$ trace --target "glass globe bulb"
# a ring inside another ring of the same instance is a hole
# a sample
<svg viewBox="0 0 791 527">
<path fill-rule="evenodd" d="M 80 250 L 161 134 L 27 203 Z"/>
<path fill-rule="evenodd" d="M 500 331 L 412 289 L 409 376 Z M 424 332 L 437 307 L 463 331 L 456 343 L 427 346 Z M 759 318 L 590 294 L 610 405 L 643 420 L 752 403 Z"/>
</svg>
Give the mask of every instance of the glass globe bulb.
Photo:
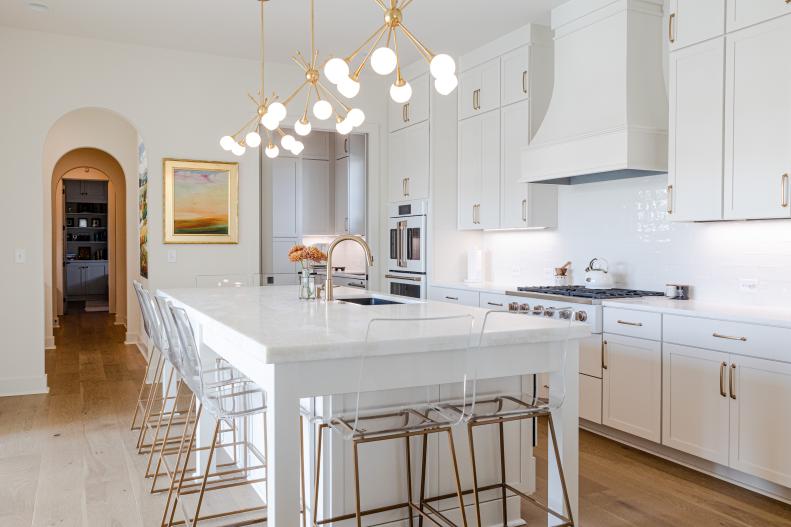
<svg viewBox="0 0 791 527">
<path fill-rule="evenodd" d="M 280 124 L 280 120 L 276 119 L 271 112 L 267 112 L 262 118 L 261 121 L 266 129 L 272 131 L 278 128 Z"/>
<path fill-rule="evenodd" d="M 239 143 L 235 143 L 232 148 L 231 151 L 234 155 L 238 156 L 242 156 L 246 151 L 246 148 L 240 144 Z"/>
<path fill-rule="evenodd" d="M 271 143 L 270 143 L 265 150 L 265 153 L 267 157 L 271 159 L 276 158 L 279 154 L 279 148 L 275 145 Z"/>
<path fill-rule="evenodd" d="M 403 80 L 404 85 L 398 86 L 396 82 L 392 84 L 390 90 L 390 95 L 393 101 L 399 104 L 407 103 L 411 99 L 412 93 L 412 88 L 408 81 Z"/>
<path fill-rule="evenodd" d="M 449 75 L 451 76 L 440 77 L 435 80 L 435 88 L 438 93 L 442 95 L 448 95 L 454 91 L 458 85 L 458 79 L 456 75 Z"/>
<path fill-rule="evenodd" d="M 332 105 L 328 101 L 324 100 L 319 100 L 314 104 L 313 108 L 313 112 L 315 117 L 320 120 L 325 120 L 329 118 L 332 114 Z"/>
<path fill-rule="evenodd" d="M 276 101 L 270 104 L 267 109 L 267 113 L 272 115 L 275 120 L 279 121 L 284 120 L 287 114 L 287 110 L 285 106 L 281 103 Z"/>
<path fill-rule="evenodd" d="M 362 125 L 365 120 L 365 114 L 361 109 L 357 108 L 352 108 L 354 109 L 350 110 L 347 116 L 347 119 L 353 127 L 358 127 Z"/>
<path fill-rule="evenodd" d="M 389 75 L 394 71 L 397 65 L 397 57 L 395 52 L 389 47 L 380 47 L 373 52 L 371 56 L 371 67 L 378 75 Z"/>
<path fill-rule="evenodd" d="M 282 147 L 287 150 L 291 150 L 296 142 L 295 138 L 291 135 L 287 134 L 282 137 L 281 142 Z"/>
<path fill-rule="evenodd" d="M 231 151 L 233 148 L 234 144 L 236 144 L 234 140 L 231 136 L 226 135 L 221 138 L 220 143 L 221 148 L 226 151 Z"/>
<path fill-rule="evenodd" d="M 430 63 L 430 71 L 432 76 L 436 79 L 448 77 L 455 74 L 456 66 L 454 59 L 450 56 L 446 54 L 439 54 L 434 56 Z"/>
<path fill-rule="evenodd" d="M 359 93 L 360 89 L 360 83 L 351 78 L 347 76 L 341 80 L 337 87 L 339 92 L 346 98 L 351 99 L 355 97 Z"/>
<path fill-rule="evenodd" d="M 346 119 L 340 120 L 340 117 L 336 124 L 336 130 L 339 134 L 343 135 L 347 135 L 352 131 L 353 127 L 348 117 Z"/>
<path fill-rule="evenodd" d="M 297 155 L 301 154 L 301 153 L 304 149 L 304 144 L 300 141 L 296 141 L 291 149 L 291 153 L 296 156 Z"/>
<path fill-rule="evenodd" d="M 327 79 L 332 83 L 337 85 L 338 83 L 349 75 L 349 65 L 345 60 L 336 57 L 331 59 L 325 64 L 324 73 Z"/>
<path fill-rule="evenodd" d="M 305 119 L 304 122 L 302 118 L 294 123 L 294 129 L 297 134 L 301 136 L 305 136 L 309 135 L 312 129 L 311 123 Z"/>
<path fill-rule="evenodd" d="M 254 148 L 258 147 L 261 143 L 261 138 L 259 134 L 255 131 L 250 131 L 245 137 L 245 142 L 249 147 Z"/>
</svg>

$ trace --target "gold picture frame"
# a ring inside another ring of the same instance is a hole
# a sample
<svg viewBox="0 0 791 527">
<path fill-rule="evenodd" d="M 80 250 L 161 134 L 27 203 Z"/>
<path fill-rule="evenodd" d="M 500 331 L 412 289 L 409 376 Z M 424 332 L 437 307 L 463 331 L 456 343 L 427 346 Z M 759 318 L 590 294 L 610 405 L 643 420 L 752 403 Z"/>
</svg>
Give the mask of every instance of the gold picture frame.
<svg viewBox="0 0 791 527">
<path fill-rule="evenodd" d="M 238 187 L 238 163 L 171 159 L 163 159 L 164 209 L 164 244 L 239 244 Z"/>
</svg>

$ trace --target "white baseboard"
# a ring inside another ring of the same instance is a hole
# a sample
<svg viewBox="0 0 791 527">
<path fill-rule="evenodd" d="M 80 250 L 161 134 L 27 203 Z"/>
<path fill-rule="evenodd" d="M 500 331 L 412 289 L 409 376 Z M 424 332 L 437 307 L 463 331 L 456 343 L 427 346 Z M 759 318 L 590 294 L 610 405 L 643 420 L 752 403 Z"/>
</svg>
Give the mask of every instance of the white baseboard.
<svg viewBox="0 0 791 527">
<path fill-rule="evenodd" d="M 56 349 L 55 341 L 54 336 L 45 336 L 45 349 L 49 350 L 54 349 Z"/>
<path fill-rule="evenodd" d="M 39 394 L 45 394 L 49 392 L 47 381 L 47 374 L 42 375 L 44 376 L 0 379 L 0 397 Z"/>
</svg>

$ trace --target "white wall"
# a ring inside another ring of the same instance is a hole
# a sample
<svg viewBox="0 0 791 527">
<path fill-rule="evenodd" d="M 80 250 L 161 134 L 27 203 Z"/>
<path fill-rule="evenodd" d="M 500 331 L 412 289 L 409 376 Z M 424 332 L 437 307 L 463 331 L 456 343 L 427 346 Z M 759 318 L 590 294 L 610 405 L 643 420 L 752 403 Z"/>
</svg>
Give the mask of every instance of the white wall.
<svg viewBox="0 0 791 527">
<path fill-rule="evenodd" d="M 666 175 L 659 175 L 634 179 L 561 187 L 559 195 L 559 226 L 557 230 L 490 233 L 483 234 L 489 279 L 498 283 L 521 285 L 552 285 L 550 268 L 559 266 L 567 260 L 573 261 L 574 283 L 582 283 L 585 265 L 593 257 L 607 258 L 615 272 L 620 286 L 661 291 L 667 282 L 692 284 L 694 298 L 703 301 L 779 306 L 787 307 L 791 299 L 791 220 L 704 223 L 673 223 L 666 221 Z M 739 290 L 739 279 L 756 279 L 760 282 L 755 294 Z"/>
<path fill-rule="evenodd" d="M 0 27 L 0 69 L 4 80 L 0 100 L 0 156 L 5 164 L 0 179 L 8 191 L 0 194 L 0 208 L 6 218 L 14 218 L 14 228 L 9 228 L 0 261 L 0 276 L 4 276 L 4 300 L 0 320 L 4 343 L 0 350 L 0 394 L 41 391 L 44 385 L 44 349 L 45 323 L 44 256 L 49 247 L 45 240 L 44 185 L 50 178 L 42 161 L 45 138 L 56 120 L 72 110 L 88 107 L 106 108 L 124 117 L 137 129 L 146 144 L 149 162 L 149 258 L 151 287 L 192 286 L 196 274 L 259 272 L 259 179 L 257 154 L 250 152 L 240 159 L 218 148 L 219 136 L 236 130 L 256 110 L 245 94 L 257 90 L 258 65 L 253 61 L 174 51 Z M 165 245 L 162 241 L 162 161 L 166 157 L 240 162 L 240 243 L 236 245 Z M 268 89 L 285 94 L 303 80 L 295 65 L 268 65 Z M 377 106 L 365 107 L 369 128 L 384 122 L 378 90 L 369 84 L 367 101 Z M 14 264 L 14 247 L 27 250 L 27 264 Z M 176 250 L 177 263 L 167 263 L 167 250 Z M 133 213 L 128 221 L 137 221 Z"/>
</svg>

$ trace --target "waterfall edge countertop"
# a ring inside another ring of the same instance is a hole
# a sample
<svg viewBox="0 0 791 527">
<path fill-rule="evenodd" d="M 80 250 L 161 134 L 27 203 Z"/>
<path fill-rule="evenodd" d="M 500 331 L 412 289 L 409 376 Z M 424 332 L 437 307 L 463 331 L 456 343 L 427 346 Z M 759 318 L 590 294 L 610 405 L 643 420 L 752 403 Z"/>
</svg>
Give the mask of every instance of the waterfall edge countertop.
<svg viewBox="0 0 791 527">
<path fill-rule="evenodd" d="M 366 294 L 357 289 L 336 288 L 336 298 L 355 298 L 371 296 L 405 303 L 401 304 L 363 306 L 341 301 L 299 300 L 297 286 L 270 286 L 253 288 L 167 289 L 160 292 L 198 319 L 205 317 L 227 328 L 223 334 L 236 336 L 230 344 L 243 347 L 254 355 L 260 363 L 269 364 L 355 357 L 359 356 L 365 345 L 365 337 L 369 320 L 376 318 L 427 318 L 469 314 L 474 316 L 473 345 L 487 310 L 478 308 L 375 294 Z M 496 345 L 504 344 L 552 342 L 565 338 L 578 339 L 590 335 L 587 325 L 575 323 L 569 328 L 568 323 L 538 317 L 520 321 L 520 329 L 515 328 L 508 317 L 500 316 L 490 321 L 486 340 Z M 385 355 L 408 352 L 435 351 L 444 347 L 457 348 L 458 342 L 444 342 L 442 335 L 432 334 L 431 328 L 426 327 L 412 335 L 394 335 L 392 346 L 377 344 L 376 349 L 367 352 Z M 498 334 L 492 338 L 490 332 Z"/>
</svg>

